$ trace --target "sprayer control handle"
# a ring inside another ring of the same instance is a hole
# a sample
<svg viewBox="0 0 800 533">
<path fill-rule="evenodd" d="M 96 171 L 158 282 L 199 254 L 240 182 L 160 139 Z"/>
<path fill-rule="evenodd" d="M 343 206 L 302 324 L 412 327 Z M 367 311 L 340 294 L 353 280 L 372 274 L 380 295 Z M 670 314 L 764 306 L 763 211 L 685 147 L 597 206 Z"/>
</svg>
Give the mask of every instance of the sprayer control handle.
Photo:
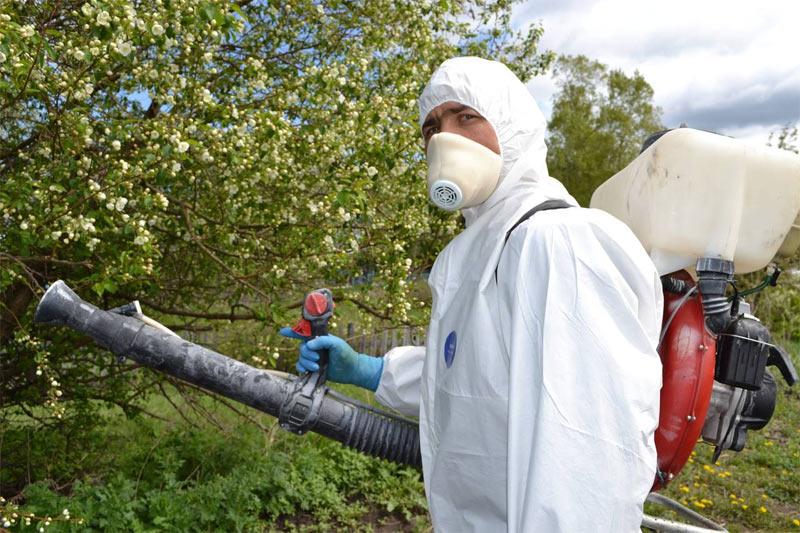
<svg viewBox="0 0 800 533">
<path fill-rule="evenodd" d="M 311 337 L 316 337 L 329 334 L 329 322 L 333 314 L 334 304 L 332 293 L 328 288 L 321 288 L 310 292 L 305 296 L 302 313 L 303 319 L 307 320 L 310 324 Z M 323 376 L 320 384 L 324 381 L 324 375 L 329 359 L 328 350 L 321 350 L 319 360 L 320 372 Z"/>
</svg>

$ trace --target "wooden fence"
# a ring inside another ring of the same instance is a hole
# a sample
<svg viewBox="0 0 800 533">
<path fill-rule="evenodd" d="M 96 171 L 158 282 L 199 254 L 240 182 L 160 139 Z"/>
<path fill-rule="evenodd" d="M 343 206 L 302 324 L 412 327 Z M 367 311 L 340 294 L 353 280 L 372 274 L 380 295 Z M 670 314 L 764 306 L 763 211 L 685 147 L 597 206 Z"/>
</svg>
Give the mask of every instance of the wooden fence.
<svg viewBox="0 0 800 533">
<path fill-rule="evenodd" d="M 375 355 L 383 355 L 393 347 L 413 345 L 418 346 L 425 345 L 425 328 L 407 326 L 383 330 L 379 332 L 362 334 L 357 333 L 353 324 L 349 324 L 344 328 L 340 328 L 334 334 L 346 340 L 357 352 Z"/>
</svg>

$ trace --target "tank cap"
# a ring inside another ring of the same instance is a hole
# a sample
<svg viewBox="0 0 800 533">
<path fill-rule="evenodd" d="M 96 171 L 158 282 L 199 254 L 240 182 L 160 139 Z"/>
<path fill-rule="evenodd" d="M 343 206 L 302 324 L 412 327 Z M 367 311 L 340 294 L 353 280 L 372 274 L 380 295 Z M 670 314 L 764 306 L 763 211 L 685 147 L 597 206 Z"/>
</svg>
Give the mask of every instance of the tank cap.
<svg viewBox="0 0 800 533">
<path fill-rule="evenodd" d="M 725 274 L 731 277 L 734 273 L 734 265 L 733 261 L 720 258 L 706 257 L 697 259 L 696 268 L 696 272 L 711 272 Z"/>
</svg>

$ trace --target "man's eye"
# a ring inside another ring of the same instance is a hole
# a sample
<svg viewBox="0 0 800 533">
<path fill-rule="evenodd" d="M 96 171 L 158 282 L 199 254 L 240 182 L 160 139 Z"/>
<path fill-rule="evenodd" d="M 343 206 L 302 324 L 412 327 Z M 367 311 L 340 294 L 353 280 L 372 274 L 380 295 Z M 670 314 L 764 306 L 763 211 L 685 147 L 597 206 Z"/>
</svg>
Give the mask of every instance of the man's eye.
<svg viewBox="0 0 800 533">
<path fill-rule="evenodd" d="M 439 132 L 439 129 L 436 127 L 431 127 L 427 129 L 426 130 L 423 135 L 424 135 L 425 139 L 428 139 L 435 134 Z"/>
<path fill-rule="evenodd" d="M 479 118 L 478 116 L 470 113 L 464 113 L 460 115 L 462 121 L 467 121 L 473 119 Z"/>
</svg>

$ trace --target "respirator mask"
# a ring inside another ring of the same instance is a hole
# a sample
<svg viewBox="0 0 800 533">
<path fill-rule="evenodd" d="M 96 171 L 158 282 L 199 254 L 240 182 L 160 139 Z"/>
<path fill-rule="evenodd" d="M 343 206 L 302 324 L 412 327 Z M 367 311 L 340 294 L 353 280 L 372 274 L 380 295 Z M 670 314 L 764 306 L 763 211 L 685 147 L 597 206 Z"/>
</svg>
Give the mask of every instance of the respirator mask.
<svg viewBox="0 0 800 533">
<path fill-rule="evenodd" d="M 431 137 L 428 144 L 427 153 L 428 172 L 427 181 L 430 200 L 439 208 L 450 211 L 476 206 L 488 199 L 498 185 L 502 164 L 502 157 L 479 143 L 460 135 L 446 132 L 442 132 Z"/>
</svg>

